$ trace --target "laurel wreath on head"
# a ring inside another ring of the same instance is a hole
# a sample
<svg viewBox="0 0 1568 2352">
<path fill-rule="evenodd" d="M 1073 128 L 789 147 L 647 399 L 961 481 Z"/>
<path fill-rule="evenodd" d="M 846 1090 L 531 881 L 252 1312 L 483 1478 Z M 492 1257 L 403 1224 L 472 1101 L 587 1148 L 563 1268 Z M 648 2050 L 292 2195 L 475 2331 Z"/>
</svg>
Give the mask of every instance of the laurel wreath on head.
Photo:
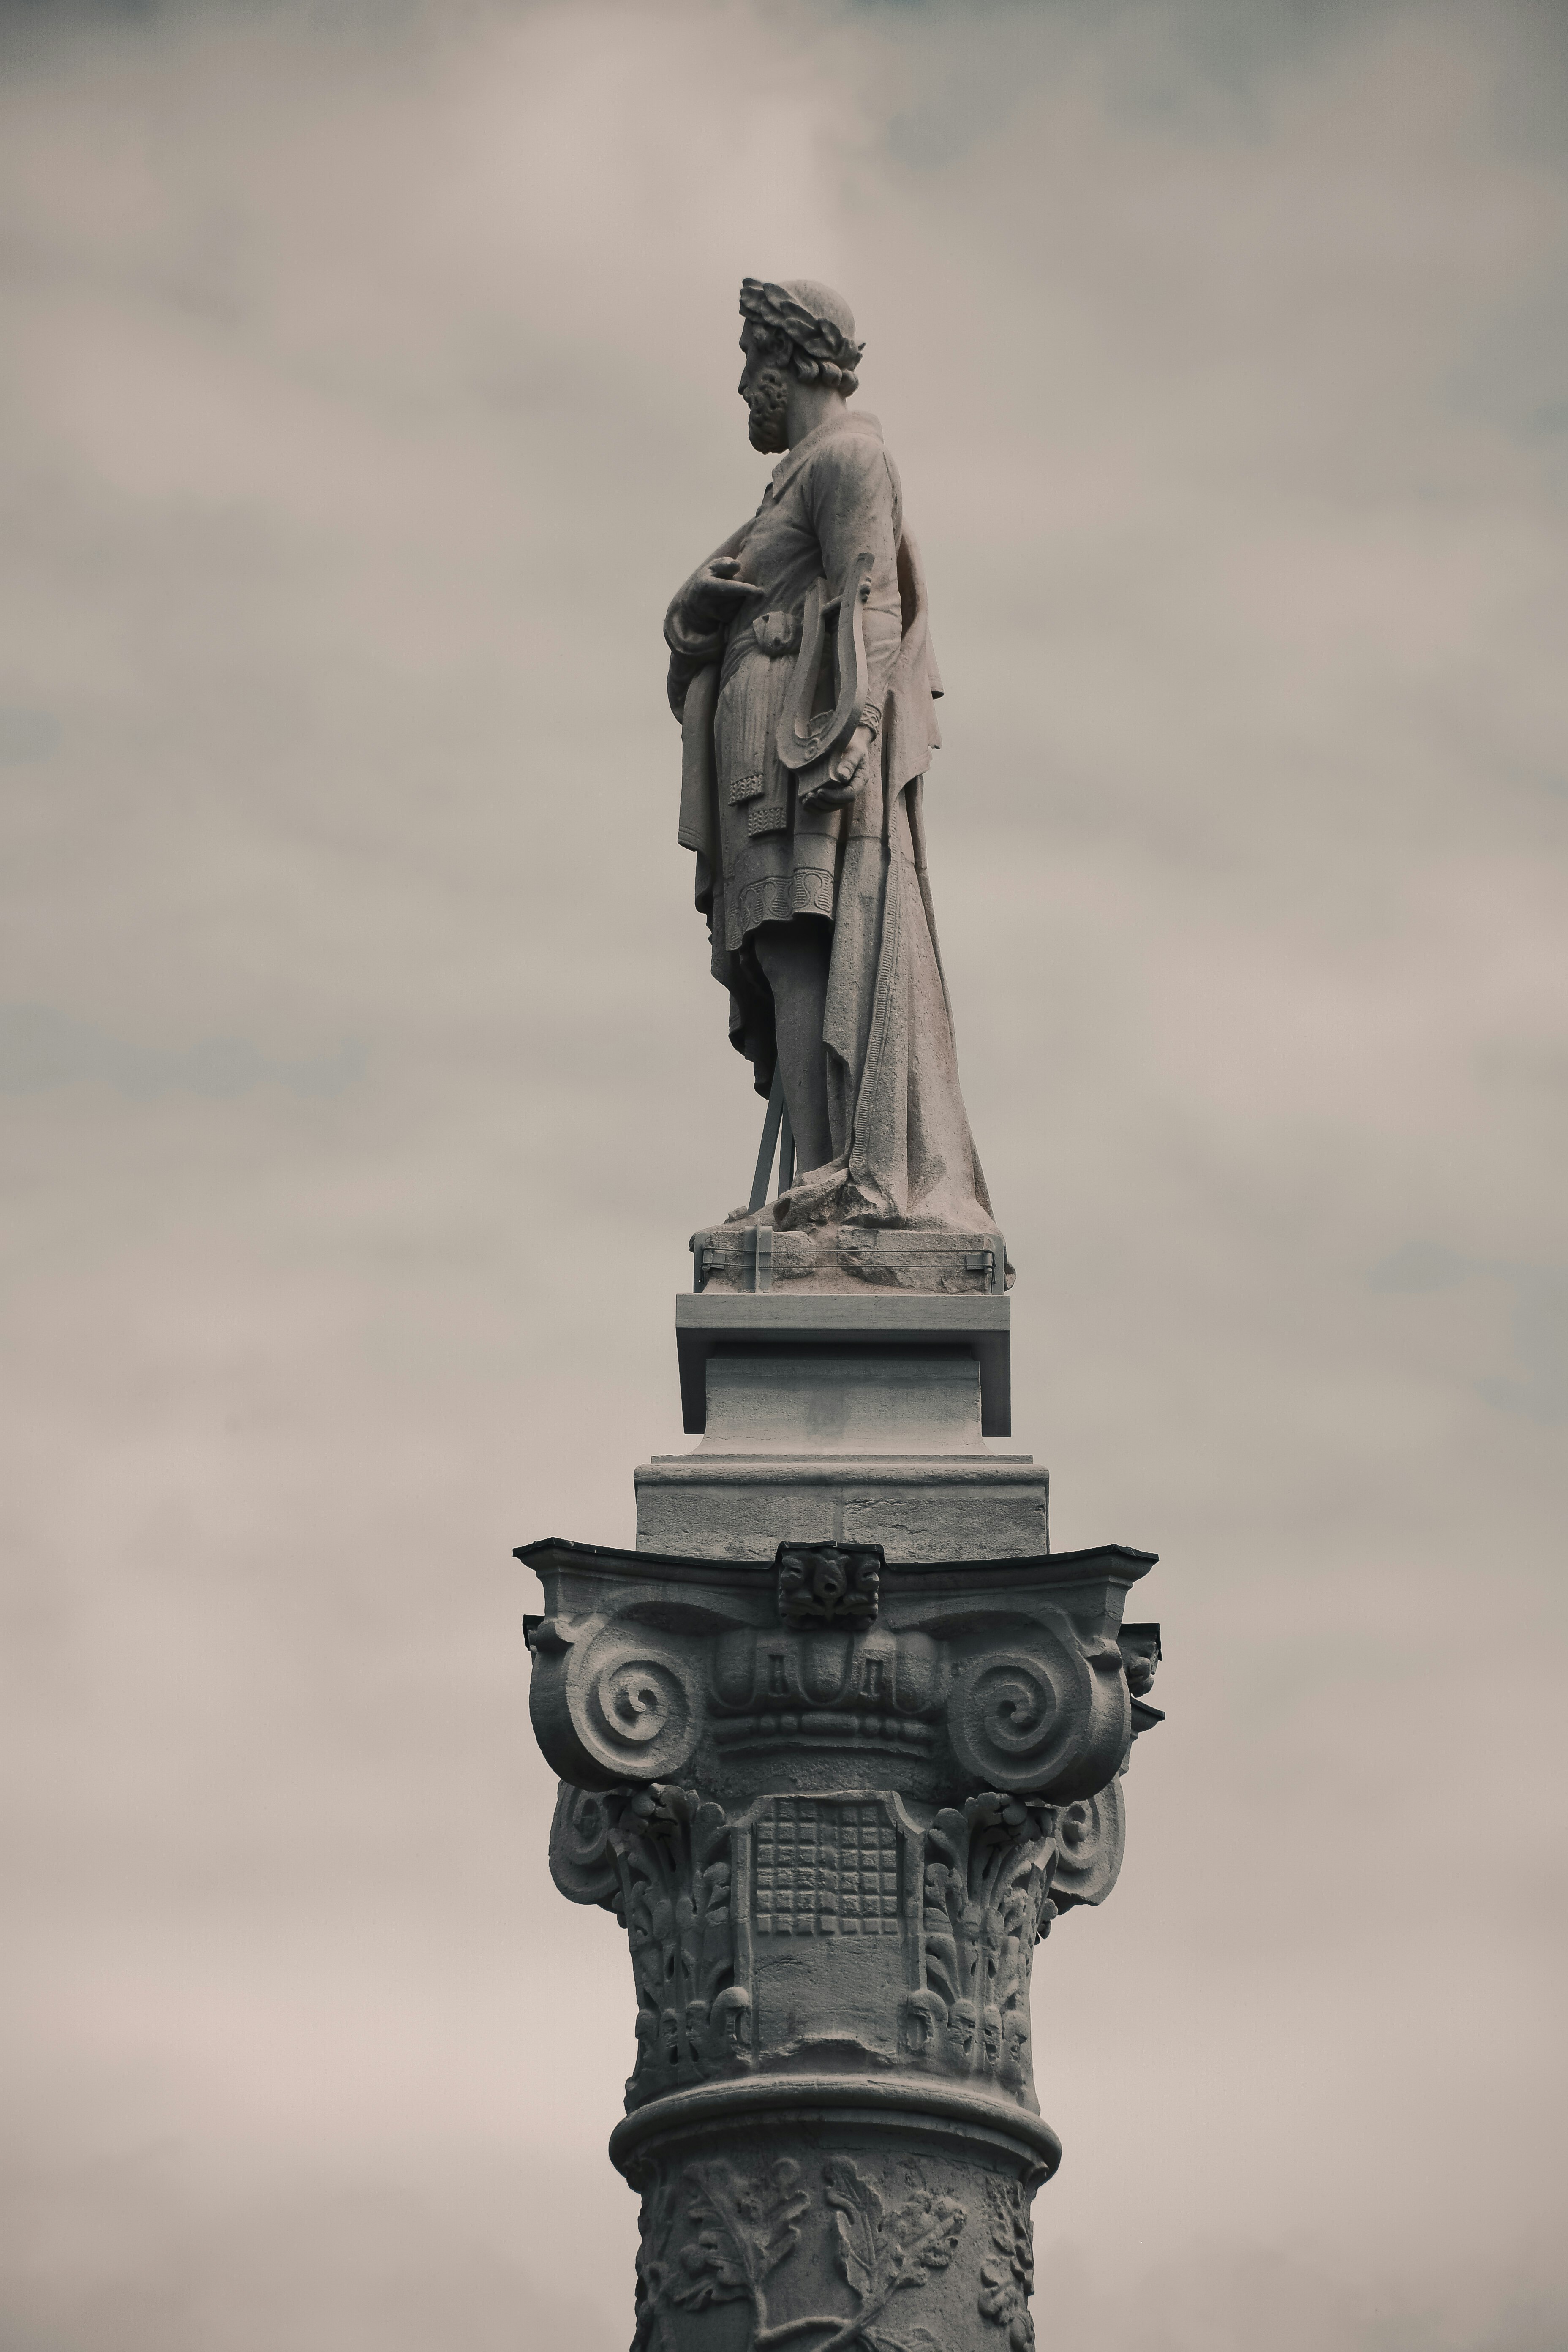
<svg viewBox="0 0 1568 2352">
<path fill-rule="evenodd" d="M 746 277 L 742 283 L 740 312 L 754 324 L 788 340 L 797 374 L 809 383 L 820 375 L 826 383 L 849 394 L 858 387 L 857 369 L 865 349 L 830 320 L 814 316 L 776 284 Z"/>
</svg>

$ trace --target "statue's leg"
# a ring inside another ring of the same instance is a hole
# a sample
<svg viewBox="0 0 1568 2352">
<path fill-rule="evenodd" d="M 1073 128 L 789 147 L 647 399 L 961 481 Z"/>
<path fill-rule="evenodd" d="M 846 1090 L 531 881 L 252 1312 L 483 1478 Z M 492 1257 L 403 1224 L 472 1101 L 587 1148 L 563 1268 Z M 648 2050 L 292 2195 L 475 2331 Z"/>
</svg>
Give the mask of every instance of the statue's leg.
<svg viewBox="0 0 1568 2352">
<path fill-rule="evenodd" d="M 795 1141 L 798 1169 L 802 1174 L 825 1164 L 832 1156 L 824 1042 L 824 1025 L 832 943 L 832 926 L 819 916 L 801 915 L 787 922 L 764 924 L 752 935 L 755 956 L 773 994 L 775 1032 L 785 1098 Z"/>
</svg>

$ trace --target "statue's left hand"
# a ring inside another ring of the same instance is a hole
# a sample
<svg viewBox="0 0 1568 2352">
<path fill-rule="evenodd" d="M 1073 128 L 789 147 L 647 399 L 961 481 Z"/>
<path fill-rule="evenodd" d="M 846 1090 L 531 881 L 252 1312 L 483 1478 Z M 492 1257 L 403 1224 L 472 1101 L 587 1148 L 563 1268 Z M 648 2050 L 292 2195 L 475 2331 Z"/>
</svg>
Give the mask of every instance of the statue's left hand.
<svg viewBox="0 0 1568 2352">
<path fill-rule="evenodd" d="M 871 749 L 876 740 L 872 730 L 863 726 L 857 728 L 845 749 L 830 771 L 828 780 L 802 794 L 802 804 L 807 808 L 828 809 L 845 806 L 854 800 L 863 789 L 869 776 Z"/>
</svg>

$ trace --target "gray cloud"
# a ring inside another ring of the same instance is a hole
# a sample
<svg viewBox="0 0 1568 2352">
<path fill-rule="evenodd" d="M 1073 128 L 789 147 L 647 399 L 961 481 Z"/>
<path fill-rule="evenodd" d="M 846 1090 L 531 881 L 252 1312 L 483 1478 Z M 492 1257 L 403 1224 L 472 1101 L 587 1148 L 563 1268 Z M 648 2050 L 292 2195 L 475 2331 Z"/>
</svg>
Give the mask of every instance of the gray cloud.
<svg viewBox="0 0 1568 2352">
<path fill-rule="evenodd" d="M 1512 1295 L 1511 1332 L 1515 1360 L 1524 1378 L 1488 1375 L 1477 1381 L 1478 1393 L 1500 1411 L 1521 1413 L 1546 1424 L 1568 1420 L 1568 1272 L 1560 1267 L 1524 1265 L 1471 1258 L 1435 1244 L 1411 1243 L 1395 1251 L 1373 1268 L 1370 1278 L 1374 1290 L 1419 1294 L 1447 1290 L 1469 1283 L 1504 1284 Z"/>
<path fill-rule="evenodd" d="M 58 736 L 58 724 L 49 713 L 23 708 L 0 708 L 0 763 L 16 764 L 47 758 L 55 748 Z"/>
<path fill-rule="evenodd" d="M 96 1026 L 40 1005 L 0 1005 L 0 1092 L 24 1094 L 74 1083 L 103 1083 L 132 1097 L 148 1098 L 176 1092 L 222 1098 L 247 1092 L 258 1087 L 275 1084 L 299 1095 L 334 1096 L 363 1075 L 364 1050 L 352 1044 L 320 1060 L 294 1062 L 274 1061 L 248 1040 L 213 1036 L 182 1048 L 158 1047 L 125 1041 Z"/>
</svg>

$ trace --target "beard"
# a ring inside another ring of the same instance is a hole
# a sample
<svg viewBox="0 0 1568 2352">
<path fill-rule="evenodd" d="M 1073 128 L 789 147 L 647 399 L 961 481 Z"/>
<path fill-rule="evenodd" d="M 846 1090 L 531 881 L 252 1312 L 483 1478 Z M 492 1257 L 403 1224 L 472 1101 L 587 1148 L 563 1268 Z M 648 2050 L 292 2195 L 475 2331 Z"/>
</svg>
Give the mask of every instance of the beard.
<svg viewBox="0 0 1568 2352">
<path fill-rule="evenodd" d="M 752 379 L 744 391 L 749 411 L 749 437 L 752 447 L 763 454 L 784 453 L 788 446 L 785 419 L 789 387 L 788 376 L 778 367 L 763 367 Z"/>
</svg>

